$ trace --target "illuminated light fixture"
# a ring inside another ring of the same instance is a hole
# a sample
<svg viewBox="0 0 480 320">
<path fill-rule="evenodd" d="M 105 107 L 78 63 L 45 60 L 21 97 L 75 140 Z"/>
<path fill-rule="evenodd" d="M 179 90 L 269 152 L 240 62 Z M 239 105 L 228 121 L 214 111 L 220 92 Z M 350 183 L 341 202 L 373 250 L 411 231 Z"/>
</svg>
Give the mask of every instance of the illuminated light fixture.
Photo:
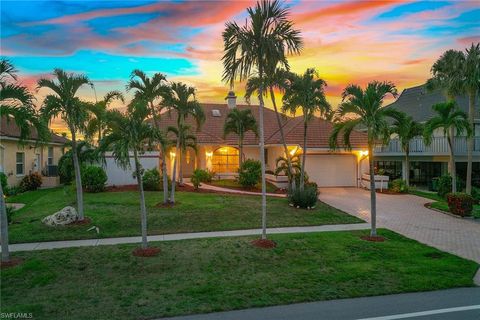
<svg viewBox="0 0 480 320">
<path fill-rule="evenodd" d="M 290 151 L 290 155 L 293 156 L 298 150 L 299 149 L 297 145 L 296 147 L 291 150 Z"/>
<path fill-rule="evenodd" d="M 171 151 L 170 154 L 170 158 L 175 158 L 176 154 L 175 152 Z"/>
<path fill-rule="evenodd" d="M 360 156 L 364 157 L 368 156 L 369 152 L 370 151 L 366 150 L 364 151 L 360 151 Z"/>
<path fill-rule="evenodd" d="M 207 152 L 205 153 L 207 158 L 211 158 L 213 156 L 213 152 L 209 151 L 211 152 Z"/>
</svg>

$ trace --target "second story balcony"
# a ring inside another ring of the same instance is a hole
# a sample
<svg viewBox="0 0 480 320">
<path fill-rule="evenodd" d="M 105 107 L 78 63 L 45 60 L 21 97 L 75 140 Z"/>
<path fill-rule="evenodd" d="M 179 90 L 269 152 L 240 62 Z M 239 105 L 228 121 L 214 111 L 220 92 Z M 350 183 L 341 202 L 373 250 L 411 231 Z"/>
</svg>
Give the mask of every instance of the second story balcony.
<svg viewBox="0 0 480 320">
<path fill-rule="evenodd" d="M 443 155 L 448 156 L 449 152 L 448 143 L 446 137 L 433 137 L 431 144 L 427 146 L 421 136 L 410 140 L 410 156 L 428 156 Z M 399 139 L 391 139 L 387 145 L 381 146 L 377 146 L 375 149 L 375 154 L 380 155 L 404 155 Z M 467 141 L 466 137 L 455 137 L 454 148 L 455 155 L 467 155 Z M 474 148 L 473 155 L 480 155 L 480 136 L 474 136 Z"/>
</svg>

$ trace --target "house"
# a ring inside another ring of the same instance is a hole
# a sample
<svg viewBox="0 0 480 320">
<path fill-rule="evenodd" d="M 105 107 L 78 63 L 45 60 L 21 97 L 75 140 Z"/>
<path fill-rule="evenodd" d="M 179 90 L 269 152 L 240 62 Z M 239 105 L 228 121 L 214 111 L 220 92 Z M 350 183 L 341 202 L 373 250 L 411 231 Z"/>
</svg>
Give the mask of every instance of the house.
<svg viewBox="0 0 480 320">
<path fill-rule="evenodd" d="M 341 142 L 338 150 L 332 151 L 329 147 L 329 137 L 333 127 L 331 123 L 315 116 L 308 124 L 306 171 L 311 181 L 315 181 L 320 187 L 350 186 L 354 187 L 359 185 L 359 178 L 363 172 L 368 171 L 367 142 L 366 134 L 359 132 L 353 132 L 351 139 L 352 147 L 351 151 L 345 151 Z M 242 105 L 237 105 L 235 94 L 229 94 L 226 104 L 202 104 L 206 119 L 204 123 L 199 129 L 192 118 L 186 118 L 197 138 L 198 152 L 187 150 L 181 162 L 183 177 L 189 177 L 196 168 L 211 170 L 221 177 L 232 177 L 237 174 L 239 160 L 238 137 L 234 134 L 223 137 L 223 128 L 227 114 L 232 108 L 251 109 L 254 116 L 258 119 L 258 106 Z M 276 159 L 284 154 L 280 133 L 274 110 L 264 108 L 264 125 L 266 170 L 274 171 L 276 167 Z M 303 118 L 282 115 L 282 123 L 288 148 L 292 154 L 298 150 L 300 151 L 303 143 Z M 259 159 L 259 139 L 251 132 L 247 132 L 244 141 L 244 151 L 245 159 Z M 162 128 L 176 125 L 176 115 L 173 111 L 162 115 L 160 123 Z M 176 152 L 169 152 L 167 159 L 167 170 L 170 177 L 173 170 L 173 160 Z M 269 175 L 270 179 L 275 179 L 274 175 Z"/>
<path fill-rule="evenodd" d="M 434 135 L 430 146 L 426 146 L 422 137 L 417 137 L 410 142 L 410 184 L 420 186 L 430 186 L 432 178 L 448 173 L 449 150 L 447 141 L 443 134 L 442 130 L 438 130 Z M 425 85 L 420 85 L 415 87 L 405 89 L 395 101 L 385 108 L 394 108 L 411 116 L 416 121 L 424 123 L 435 115 L 431 105 L 445 101 L 445 97 L 440 90 L 428 91 Z M 387 146 L 380 146 L 375 149 L 375 168 L 384 169 L 391 179 L 400 178 L 405 178 L 405 155 L 397 138 L 393 137 Z M 480 186 L 480 117 L 478 111 L 478 102 L 477 100 L 475 118 L 473 164 L 473 174 L 472 181 L 475 185 Z M 457 175 L 465 181 L 466 173 L 467 149 L 467 138 L 460 136 L 455 138 L 454 147 L 456 158 Z M 465 95 L 455 98 L 459 108 L 468 113 L 468 99 Z"/>
<path fill-rule="evenodd" d="M 19 145 L 20 134 L 20 130 L 16 125 L 14 120 L 7 121 L 7 117 L 2 115 L 0 125 L 0 172 L 6 173 L 8 185 L 13 186 L 18 184 L 24 176 L 30 173 L 35 172 L 42 174 L 42 187 L 50 187 L 59 185 L 59 181 L 57 169 L 58 161 L 63 154 L 65 145 L 69 140 L 52 132 L 50 141 L 41 144 L 38 139 L 38 132 L 32 127 L 30 137 L 23 144 Z"/>
</svg>

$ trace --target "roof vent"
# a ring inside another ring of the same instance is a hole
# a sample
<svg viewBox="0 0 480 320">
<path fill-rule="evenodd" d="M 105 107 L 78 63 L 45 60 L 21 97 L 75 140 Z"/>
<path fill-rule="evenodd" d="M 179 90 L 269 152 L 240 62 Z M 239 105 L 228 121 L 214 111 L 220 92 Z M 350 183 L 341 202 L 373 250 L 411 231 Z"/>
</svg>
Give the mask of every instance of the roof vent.
<svg viewBox="0 0 480 320">
<path fill-rule="evenodd" d="M 212 116 L 215 117 L 221 117 L 221 114 L 219 110 L 217 109 L 213 109 L 212 112 Z"/>
</svg>

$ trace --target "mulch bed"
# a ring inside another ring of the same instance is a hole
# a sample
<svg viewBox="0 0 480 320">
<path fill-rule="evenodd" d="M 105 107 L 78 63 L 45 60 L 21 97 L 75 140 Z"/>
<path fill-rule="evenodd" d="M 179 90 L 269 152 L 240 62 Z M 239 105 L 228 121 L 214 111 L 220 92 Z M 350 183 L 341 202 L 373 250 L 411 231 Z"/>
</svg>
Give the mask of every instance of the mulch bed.
<svg viewBox="0 0 480 320">
<path fill-rule="evenodd" d="M 2 269 L 14 267 L 23 263 L 23 259 L 19 258 L 11 258 L 10 261 L 4 262 L 0 262 L 0 268 Z"/>
<path fill-rule="evenodd" d="M 81 220 L 78 220 L 68 224 L 68 226 L 79 225 L 88 225 L 92 222 L 91 218 L 87 217 L 84 217 L 84 219 L 80 221 Z"/>
<path fill-rule="evenodd" d="M 107 186 L 105 190 L 107 192 L 117 192 L 134 191 L 138 191 L 137 185 L 125 185 L 121 186 Z"/>
<path fill-rule="evenodd" d="M 398 195 L 402 195 L 407 194 L 409 193 L 395 192 L 394 191 L 387 189 L 381 191 L 379 190 L 376 191 L 376 192 L 381 194 Z"/>
<path fill-rule="evenodd" d="M 152 257 L 157 256 L 160 252 L 161 251 L 160 248 L 153 247 L 149 247 L 147 248 L 137 248 L 131 253 L 135 256 L 140 257 Z"/>
<path fill-rule="evenodd" d="M 273 241 L 268 239 L 257 239 L 251 241 L 251 244 L 256 247 L 261 248 L 267 249 L 271 249 L 276 247 L 276 242 Z"/>
<path fill-rule="evenodd" d="M 383 242 L 387 239 L 381 236 L 361 236 L 360 238 L 363 240 L 371 242 Z"/>
</svg>

